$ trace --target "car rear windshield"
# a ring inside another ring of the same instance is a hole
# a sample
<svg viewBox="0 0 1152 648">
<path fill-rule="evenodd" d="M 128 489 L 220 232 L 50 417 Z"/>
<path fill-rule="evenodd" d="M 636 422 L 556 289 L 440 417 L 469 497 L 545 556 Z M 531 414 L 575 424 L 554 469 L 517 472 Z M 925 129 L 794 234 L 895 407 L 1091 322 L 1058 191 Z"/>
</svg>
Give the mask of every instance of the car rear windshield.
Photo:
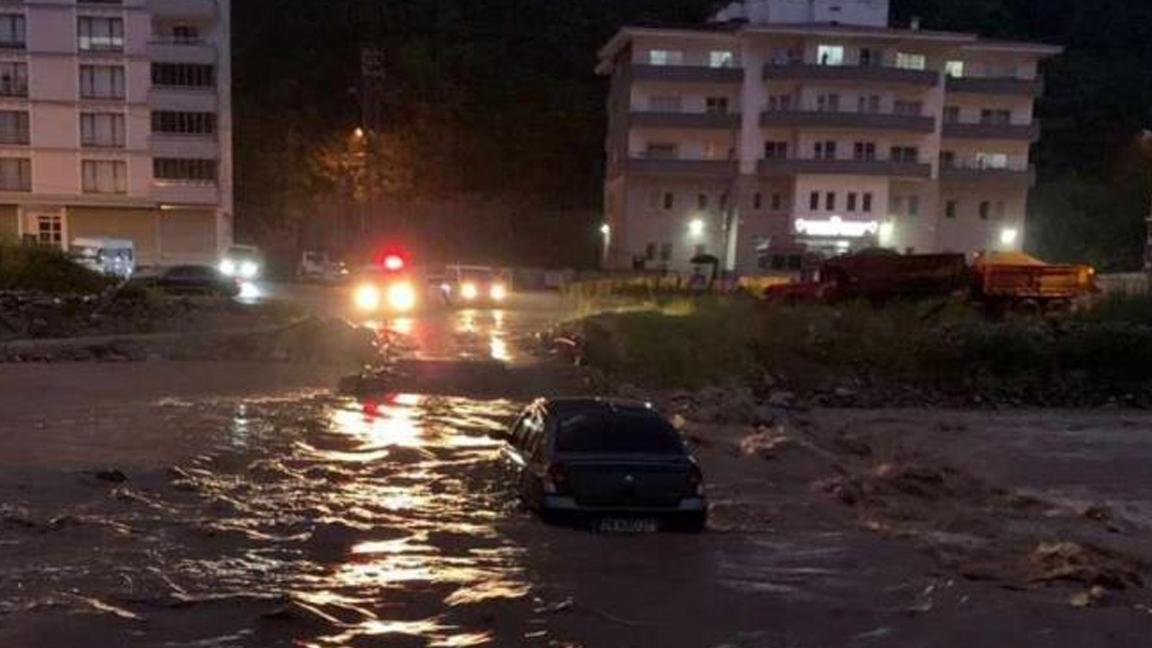
<svg viewBox="0 0 1152 648">
<path fill-rule="evenodd" d="M 677 431 L 669 423 L 654 415 L 593 413 L 572 415 L 559 422 L 556 439 L 556 451 L 566 453 L 680 454 L 684 454 L 684 447 Z"/>
</svg>

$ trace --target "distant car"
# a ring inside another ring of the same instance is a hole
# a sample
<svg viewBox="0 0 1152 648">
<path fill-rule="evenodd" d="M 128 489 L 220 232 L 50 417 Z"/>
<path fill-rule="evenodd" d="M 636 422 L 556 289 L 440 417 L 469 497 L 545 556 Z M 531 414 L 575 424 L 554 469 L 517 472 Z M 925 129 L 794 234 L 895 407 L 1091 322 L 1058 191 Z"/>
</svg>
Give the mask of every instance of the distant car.
<svg viewBox="0 0 1152 648">
<path fill-rule="evenodd" d="M 315 251 L 304 251 L 297 269 L 297 276 L 300 281 L 307 281 L 327 283 L 332 283 L 342 281 L 348 277 L 349 271 L 344 263 L 331 259 L 327 253 Z"/>
<path fill-rule="evenodd" d="M 260 278 L 264 271 L 265 261 L 264 256 L 260 248 L 250 245 L 232 245 L 222 258 L 218 266 L 219 271 L 226 276 L 246 280 L 254 280 Z"/>
<path fill-rule="evenodd" d="M 193 295 L 216 296 L 232 298 L 240 295 L 241 287 L 239 280 L 226 276 L 217 269 L 206 265 L 181 265 L 162 268 L 154 268 L 139 273 L 129 280 L 129 285 L 158 289 L 174 295 Z"/>
<path fill-rule="evenodd" d="M 598 530 L 631 532 L 655 530 L 661 525 L 697 533 L 706 527 L 707 511 L 702 471 L 673 424 L 644 404 L 602 399 L 541 399 L 529 406 L 515 424 L 500 454 L 513 474 L 518 496 L 547 521 L 590 521 Z"/>
<path fill-rule="evenodd" d="M 128 278 L 136 271 L 134 241 L 123 239 L 99 238 L 76 238 L 70 244 L 69 251 L 73 259 L 82 266 L 100 273 L 123 280 Z"/>
<path fill-rule="evenodd" d="M 490 266 L 478 266 L 455 265 L 446 267 L 441 275 L 440 289 L 445 302 L 451 305 L 465 306 L 492 305 L 500 304 L 506 301 L 509 295 L 509 283 L 503 275 Z"/>
</svg>

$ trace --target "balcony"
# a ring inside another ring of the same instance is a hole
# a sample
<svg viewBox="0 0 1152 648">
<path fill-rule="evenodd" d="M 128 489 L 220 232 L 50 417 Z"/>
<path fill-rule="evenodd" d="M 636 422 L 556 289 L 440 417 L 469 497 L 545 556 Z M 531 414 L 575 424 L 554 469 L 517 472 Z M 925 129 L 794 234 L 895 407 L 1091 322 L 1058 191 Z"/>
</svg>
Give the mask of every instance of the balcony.
<svg viewBox="0 0 1152 648">
<path fill-rule="evenodd" d="M 761 125 L 765 127 L 785 127 L 792 128 L 801 127 L 864 130 L 901 131 L 929 134 L 935 132 L 935 119 L 931 117 L 886 113 L 798 111 L 768 111 L 761 115 Z"/>
<path fill-rule="evenodd" d="M 216 185 L 208 183 L 195 184 L 177 183 L 162 181 L 157 181 L 153 186 L 151 192 L 153 199 L 163 204 L 182 205 L 216 205 L 219 201 L 219 192 Z"/>
<path fill-rule="evenodd" d="M 772 64 L 765 66 L 763 76 L 764 80 L 797 81 L 819 81 L 861 83 L 869 83 L 931 87 L 938 84 L 940 76 L 938 72 L 926 70 L 917 70 L 877 66 L 841 66 L 795 63 L 782 65 Z"/>
<path fill-rule="evenodd" d="M 216 64 L 217 55 L 216 48 L 202 41 L 194 41 L 166 39 L 164 40 L 153 40 L 148 43 L 148 56 L 153 62 L 176 63 Z"/>
<path fill-rule="evenodd" d="M 1042 79 L 1038 77 L 1033 79 L 1003 78 L 984 78 L 948 77 L 946 84 L 946 91 L 953 93 L 962 93 L 988 95 L 1007 95 L 1031 97 L 1040 97 L 1044 91 L 1044 85 Z"/>
<path fill-rule="evenodd" d="M 683 129 L 721 130 L 732 130 L 739 129 L 741 124 L 741 115 L 732 113 L 700 113 L 678 112 L 634 111 L 631 115 L 631 125 L 635 127 L 645 127 Z"/>
<path fill-rule="evenodd" d="M 740 68 L 723 67 L 717 68 L 702 66 L 634 64 L 632 68 L 632 74 L 633 80 L 687 83 L 706 83 L 739 84 L 743 82 L 745 72 Z"/>
<path fill-rule="evenodd" d="M 208 20 L 214 19 L 216 15 L 216 0 L 148 0 L 148 9 L 152 15 L 187 19 Z"/>
<path fill-rule="evenodd" d="M 931 175 L 931 165 L 917 162 L 905 162 L 886 160 L 848 160 L 781 158 L 783 159 L 767 159 L 759 161 L 759 171 L 761 175 L 772 177 L 800 175 L 846 175 L 885 176 L 918 179 L 929 179 Z"/>
<path fill-rule="evenodd" d="M 1022 159 L 1012 159 L 1005 165 L 992 165 L 971 159 L 947 161 L 941 164 L 940 175 L 941 181 L 957 184 L 969 184 L 1014 186 L 1031 187 L 1035 182 L 1035 169 Z"/>
<path fill-rule="evenodd" d="M 632 175 L 690 177 L 726 178 L 736 176 L 738 172 L 738 162 L 731 160 L 692 159 L 658 156 L 647 156 L 640 154 L 629 159 L 627 163 L 627 172 Z"/>
<path fill-rule="evenodd" d="M 967 139 L 988 139 L 1033 142 L 1038 140 L 1040 135 L 1040 126 L 1038 122 L 1026 125 L 1008 124 L 979 124 L 957 123 L 945 123 L 943 127 L 943 134 L 944 138 Z"/>
</svg>

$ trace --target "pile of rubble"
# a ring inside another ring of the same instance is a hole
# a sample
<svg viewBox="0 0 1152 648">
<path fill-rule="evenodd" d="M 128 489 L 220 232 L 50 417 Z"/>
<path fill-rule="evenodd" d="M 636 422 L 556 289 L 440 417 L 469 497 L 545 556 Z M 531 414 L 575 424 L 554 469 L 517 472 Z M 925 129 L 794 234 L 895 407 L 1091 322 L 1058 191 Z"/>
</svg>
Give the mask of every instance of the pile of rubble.
<svg viewBox="0 0 1152 648">
<path fill-rule="evenodd" d="M 25 291 L 0 291 L 0 340 L 39 338 L 62 338 L 80 335 L 150 332 L 173 320 L 190 317 L 195 307 L 189 300 L 152 299 L 142 295 L 122 294 L 111 292 L 104 295 L 62 295 Z"/>
</svg>

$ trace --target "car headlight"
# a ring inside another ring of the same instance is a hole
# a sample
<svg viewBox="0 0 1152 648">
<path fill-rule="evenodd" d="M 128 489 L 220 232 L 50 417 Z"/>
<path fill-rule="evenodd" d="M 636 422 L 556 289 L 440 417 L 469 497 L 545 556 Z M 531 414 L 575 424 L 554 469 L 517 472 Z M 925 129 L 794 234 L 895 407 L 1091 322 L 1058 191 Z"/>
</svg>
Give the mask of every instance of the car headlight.
<svg viewBox="0 0 1152 648">
<path fill-rule="evenodd" d="M 370 284 L 365 284 L 358 287 L 354 293 L 354 303 L 359 310 L 372 311 L 378 309 L 381 302 L 381 296 L 379 290 L 374 286 Z"/>
<path fill-rule="evenodd" d="M 491 286 L 490 291 L 490 296 L 493 301 L 502 301 L 506 299 L 507 295 L 507 289 L 505 285 L 500 283 L 496 283 Z"/>
<path fill-rule="evenodd" d="M 221 261 L 218 268 L 221 273 L 227 276 L 235 276 L 237 269 L 236 264 L 232 260 L 226 259 Z"/>
<path fill-rule="evenodd" d="M 239 272 L 242 277 L 250 279 L 256 278 L 259 271 L 259 267 L 255 262 L 249 261 L 244 261 L 239 266 Z"/>
<path fill-rule="evenodd" d="M 388 302 L 390 307 L 398 311 L 405 312 L 412 310 L 416 304 L 416 293 L 412 285 L 406 282 L 401 282 L 391 285 L 388 291 Z"/>
<path fill-rule="evenodd" d="M 463 284 L 461 288 L 461 296 L 467 300 L 475 300 L 479 295 L 479 291 L 477 285 L 474 283 L 469 282 Z"/>
</svg>

